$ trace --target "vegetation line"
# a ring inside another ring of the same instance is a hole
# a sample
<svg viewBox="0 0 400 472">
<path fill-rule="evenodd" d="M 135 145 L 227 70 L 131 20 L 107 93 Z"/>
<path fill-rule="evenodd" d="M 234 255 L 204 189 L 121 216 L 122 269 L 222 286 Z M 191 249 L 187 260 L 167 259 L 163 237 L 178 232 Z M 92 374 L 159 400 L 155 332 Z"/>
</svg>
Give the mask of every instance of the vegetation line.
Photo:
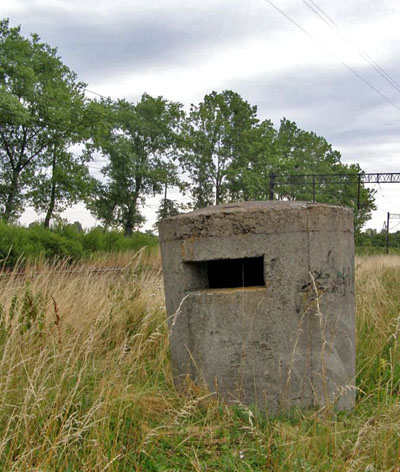
<svg viewBox="0 0 400 472">
<path fill-rule="evenodd" d="M 277 128 L 270 119 L 261 119 L 256 108 L 233 90 L 212 91 L 186 112 L 182 103 L 144 93 L 136 104 L 122 97 L 116 100 L 99 96 L 91 100 L 85 93 L 88 89 L 57 55 L 57 50 L 42 42 L 38 36 L 23 37 L 20 27 L 11 27 L 8 20 L 0 20 L 0 219 L 8 223 L 17 221 L 23 210 L 30 206 L 43 216 L 42 224 L 48 229 L 67 208 L 81 201 L 105 228 L 123 229 L 125 235 L 131 237 L 145 221 L 143 211 L 148 197 L 159 195 L 162 199 L 157 211 L 158 218 L 174 215 L 183 210 L 234 201 L 275 199 L 304 200 L 346 205 L 354 209 L 357 231 L 369 218 L 374 207 L 374 192 L 363 185 L 337 185 L 331 182 L 306 182 L 295 186 L 285 181 L 272 183 L 272 175 L 349 174 L 355 178 L 363 171 L 358 164 L 344 164 L 340 153 L 322 137 L 298 127 L 295 122 L 283 118 Z M 182 205 L 183 196 L 188 203 Z M 177 197 L 171 198 L 172 190 Z"/>
</svg>

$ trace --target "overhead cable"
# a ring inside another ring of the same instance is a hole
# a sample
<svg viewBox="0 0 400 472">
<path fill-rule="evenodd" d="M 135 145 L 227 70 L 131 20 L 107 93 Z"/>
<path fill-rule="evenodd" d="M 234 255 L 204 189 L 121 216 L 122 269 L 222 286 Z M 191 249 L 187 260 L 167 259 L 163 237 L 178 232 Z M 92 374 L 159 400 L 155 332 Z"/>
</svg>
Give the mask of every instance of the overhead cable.
<svg viewBox="0 0 400 472">
<path fill-rule="evenodd" d="M 378 64 L 361 48 L 349 37 L 344 33 L 334 20 L 333 20 L 312 0 L 302 0 L 305 5 L 310 9 L 323 21 L 337 34 L 349 45 L 356 50 L 360 57 L 362 57 L 370 66 L 374 68 L 376 72 L 394 88 L 400 93 L 400 85 Z"/>
<path fill-rule="evenodd" d="M 400 113 L 400 107 L 397 105 L 361 75 L 326 46 L 319 41 L 310 33 L 303 27 L 282 10 L 270 0 L 264 0 L 269 4 L 292 23 L 318 45 L 323 48 L 333 57 L 337 60 L 352 73 L 360 80 L 364 83 L 383 99 L 390 104 Z"/>
</svg>

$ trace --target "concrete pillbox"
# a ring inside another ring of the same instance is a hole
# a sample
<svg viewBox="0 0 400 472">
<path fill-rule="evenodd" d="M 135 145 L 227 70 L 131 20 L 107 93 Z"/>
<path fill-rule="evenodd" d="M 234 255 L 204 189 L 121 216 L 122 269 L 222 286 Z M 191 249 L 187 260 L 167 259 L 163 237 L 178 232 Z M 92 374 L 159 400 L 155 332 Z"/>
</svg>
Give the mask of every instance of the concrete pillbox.
<svg viewBox="0 0 400 472">
<path fill-rule="evenodd" d="M 220 205 L 162 220 L 159 225 L 165 293 L 169 327 L 171 358 L 175 382 L 178 387 L 188 374 L 196 382 L 203 383 L 227 401 L 254 404 L 273 414 L 295 407 L 317 407 L 333 403 L 338 409 L 349 409 L 355 405 L 355 305 L 354 282 L 354 243 L 352 211 L 342 207 L 302 202 L 273 202 L 249 202 Z"/>
</svg>

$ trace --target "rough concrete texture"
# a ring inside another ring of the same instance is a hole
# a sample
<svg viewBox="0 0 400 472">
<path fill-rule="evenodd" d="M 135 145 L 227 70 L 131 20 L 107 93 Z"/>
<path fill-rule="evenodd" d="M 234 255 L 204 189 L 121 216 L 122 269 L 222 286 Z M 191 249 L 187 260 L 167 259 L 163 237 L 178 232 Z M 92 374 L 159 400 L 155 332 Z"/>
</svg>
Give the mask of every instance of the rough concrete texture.
<svg viewBox="0 0 400 472">
<path fill-rule="evenodd" d="M 295 407 L 316 407 L 334 403 L 338 409 L 350 409 L 355 403 L 355 320 L 353 223 L 351 210 L 335 206 L 302 202 L 247 202 L 228 205 L 220 205 L 162 220 L 159 227 L 172 363 L 175 381 L 178 387 L 187 374 L 197 382 L 205 384 L 227 401 L 255 404 L 273 414 Z M 232 259 L 262 256 L 264 261 L 264 287 L 208 289 L 207 260 Z"/>
</svg>

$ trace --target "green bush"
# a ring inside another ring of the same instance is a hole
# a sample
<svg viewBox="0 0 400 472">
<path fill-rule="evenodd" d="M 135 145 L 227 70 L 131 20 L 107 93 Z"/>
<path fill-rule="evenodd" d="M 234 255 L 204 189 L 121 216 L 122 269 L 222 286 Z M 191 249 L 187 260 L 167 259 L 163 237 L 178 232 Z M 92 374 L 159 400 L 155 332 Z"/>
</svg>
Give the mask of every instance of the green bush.
<svg viewBox="0 0 400 472">
<path fill-rule="evenodd" d="M 100 227 L 95 227 L 89 231 L 85 234 L 83 240 L 83 244 L 84 250 L 88 253 L 102 252 L 106 251 L 104 243 L 104 232 L 105 230 Z"/>
<path fill-rule="evenodd" d="M 130 250 L 137 250 L 144 246 L 153 247 L 157 245 L 158 239 L 154 236 L 138 232 L 128 238 L 124 236 L 122 232 L 114 230 L 108 231 L 102 228 L 97 227 L 85 232 L 80 231 L 75 224 L 60 224 L 52 229 L 48 229 L 38 224 L 28 228 L 6 224 L 0 220 L 0 261 L 8 267 L 14 267 L 18 261 L 36 261 L 41 258 L 48 260 L 53 260 L 57 258 L 68 258 L 74 261 L 91 256 L 96 253 L 119 252 Z"/>
</svg>

